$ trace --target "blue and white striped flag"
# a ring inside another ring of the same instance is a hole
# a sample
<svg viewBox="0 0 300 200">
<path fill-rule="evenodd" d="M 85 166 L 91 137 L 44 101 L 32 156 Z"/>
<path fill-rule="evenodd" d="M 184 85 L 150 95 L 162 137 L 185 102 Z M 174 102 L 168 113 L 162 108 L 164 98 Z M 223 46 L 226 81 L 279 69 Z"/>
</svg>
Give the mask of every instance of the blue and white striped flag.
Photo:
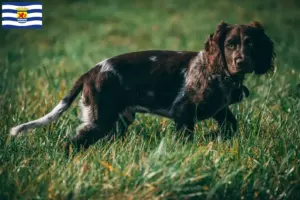
<svg viewBox="0 0 300 200">
<path fill-rule="evenodd" d="M 2 28 L 42 28 L 42 4 L 37 2 L 3 2 L 2 5 Z"/>
</svg>

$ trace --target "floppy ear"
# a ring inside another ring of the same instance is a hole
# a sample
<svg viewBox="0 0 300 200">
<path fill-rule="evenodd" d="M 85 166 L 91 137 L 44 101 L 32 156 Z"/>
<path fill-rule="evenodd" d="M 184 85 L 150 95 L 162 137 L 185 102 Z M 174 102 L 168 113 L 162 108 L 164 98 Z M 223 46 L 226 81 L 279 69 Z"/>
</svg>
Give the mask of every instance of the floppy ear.
<svg viewBox="0 0 300 200">
<path fill-rule="evenodd" d="M 258 21 L 254 21 L 250 23 L 249 26 L 256 28 L 263 29 L 264 29 L 263 25 L 259 22 Z"/>
<path fill-rule="evenodd" d="M 264 28 L 262 24 L 256 21 L 249 23 L 249 26 L 254 28 L 255 30 L 254 43 L 255 51 L 254 60 L 255 64 L 255 68 L 254 70 L 255 74 L 265 74 L 265 73 L 274 71 L 274 57 L 275 59 L 274 46 L 272 41 L 265 33 Z"/>
<path fill-rule="evenodd" d="M 214 34 L 212 39 L 219 45 L 219 47 L 221 46 L 225 39 L 225 36 L 228 30 L 229 24 L 223 21 L 222 21 L 217 25 L 216 30 Z"/>
<path fill-rule="evenodd" d="M 209 35 L 209 37 L 205 43 L 205 51 L 207 52 L 208 56 L 208 63 L 211 65 L 219 64 L 221 67 L 224 62 L 223 53 L 223 49 L 225 37 L 228 31 L 228 28 L 230 25 L 223 21 L 221 21 L 216 27 L 216 29 L 214 33 Z"/>
<path fill-rule="evenodd" d="M 220 48 L 221 43 L 224 42 L 225 36 L 227 31 L 227 27 L 230 25 L 223 21 L 221 21 L 216 27 L 216 29 L 214 33 L 209 35 L 209 37 L 205 43 L 205 50 L 207 51 L 211 50 L 210 47 L 214 47 L 211 45 L 216 45 Z M 212 50 L 214 50 L 213 48 Z"/>
</svg>

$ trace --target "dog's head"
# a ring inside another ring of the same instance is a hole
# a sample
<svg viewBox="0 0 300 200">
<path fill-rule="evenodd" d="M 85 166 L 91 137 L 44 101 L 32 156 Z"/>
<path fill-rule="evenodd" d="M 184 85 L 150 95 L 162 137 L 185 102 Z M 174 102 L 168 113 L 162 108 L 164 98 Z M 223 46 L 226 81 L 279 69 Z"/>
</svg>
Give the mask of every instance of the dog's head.
<svg viewBox="0 0 300 200">
<path fill-rule="evenodd" d="M 208 56 L 208 62 L 211 68 L 217 65 L 223 67 L 227 68 L 227 69 L 231 75 L 243 75 L 247 73 L 264 74 L 274 69 L 274 59 L 275 55 L 272 41 L 265 33 L 263 26 L 257 22 L 253 22 L 247 25 L 231 25 L 222 21 L 217 27 L 215 33 L 211 34 L 205 44 L 205 50 Z"/>
</svg>

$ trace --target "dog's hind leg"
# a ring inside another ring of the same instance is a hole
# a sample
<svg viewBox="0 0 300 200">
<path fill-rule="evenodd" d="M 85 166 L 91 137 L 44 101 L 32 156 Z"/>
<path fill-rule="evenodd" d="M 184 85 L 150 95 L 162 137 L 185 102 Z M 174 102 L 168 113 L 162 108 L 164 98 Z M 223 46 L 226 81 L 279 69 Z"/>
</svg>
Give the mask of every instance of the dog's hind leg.
<svg viewBox="0 0 300 200">
<path fill-rule="evenodd" d="M 227 106 L 226 108 L 225 108 L 221 110 L 213 117 L 217 122 L 219 126 L 219 128 L 225 138 L 231 138 L 233 135 L 237 130 L 237 121 L 234 115 Z"/>
<path fill-rule="evenodd" d="M 83 89 L 82 102 L 82 119 L 83 123 L 77 128 L 77 132 L 75 136 L 71 139 L 71 143 L 75 145 L 77 149 L 82 147 L 85 149 L 96 142 L 100 139 L 104 138 L 109 135 L 115 124 L 118 119 L 118 113 L 124 110 L 122 101 L 120 101 L 120 97 L 121 91 L 117 81 L 110 78 L 107 82 L 103 82 L 101 88 L 94 87 L 94 83 L 90 84 L 86 84 Z M 70 145 L 68 143 L 67 147 Z"/>
<path fill-rule="evenodd" d="M 83 115 L 87 115 L 91 116 L 91 120 L 89 121 L 84 121 L 77 129 L 77 134 L 71 139 L 71 143 L 75 145 L 77 149 L 82 147 L 86 149 L 91 145 L 98 141 L 100 139 L 104 138 L 109 135 L 110 132 L 113 128 L 118 118 L 118 112 L 117 110 L 112 108 L 114 106 L 110 104 L 104 104 L 102 101 L 101 107 L 99 106 L 100 107 L 94 105 L 93 108 L 89 107 L 89 108 L 85 107 L 85 108 L 81 110 L 83 111 Z"/>
<path fill-rule="evenodd" d="M 114 129 L 114 133 L 121 137 L 125 136 L 127 130 L 130 125 L 134 122 L 135 118 L 135 112 L 129 108 L 128 108 L 123 111 L 123 112 L 119 114 L 119 118 L 115 125 Z"/>
</svg>

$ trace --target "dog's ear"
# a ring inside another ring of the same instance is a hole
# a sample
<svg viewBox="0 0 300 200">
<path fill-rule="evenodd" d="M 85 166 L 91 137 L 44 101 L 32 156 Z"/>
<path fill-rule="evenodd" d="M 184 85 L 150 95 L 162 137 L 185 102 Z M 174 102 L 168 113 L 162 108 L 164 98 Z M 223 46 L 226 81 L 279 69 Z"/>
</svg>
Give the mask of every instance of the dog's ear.
<svg viewBox="0 0 300 200">
<path fill-rule="evenodd" d="M 256 21 L 252 22 L 248 25 L 254 29 L 253 34 L 254 46 L 255 50 L 254 55 L 255 68 L 254 70 L 255 74 L 265 74 L 269 72 L 273 72 L 274 70 L 274 61 L 275 57 L 273 41 L 266 35 L 264 28 L 262 24 Z"/>
<path fill-rule="evenodd" d="M 259 22 L 257 21 L 252 21 L 254 22 L 250 22 L 248 26 L 254 27 L 255 28 L 264 29 L 263 25 Z"/>
<path fill-rule="evenodd" d="M 213 41 L 217 43 L 219 46 L 224 41 L 225 37 L 225 36 L 228 31 L 229 24 L 223 21 L 222 21 L 217 25 L 216 30 L 214 34 L 212 40 L 213 38 Z"/>
<path fill-rule="evenodd" d="M 229 24 L 223 21 L 221 21 L 216 27 L 216 29 L 214 33 L 209 35 L 209 36 L 205 43 L 205 51 L 207 52 L 208 56 L 208 60 L 209 64 L 213 65 L 217 64 L 222 65 L 224 61 L 223 56 L 223 50 L 224 42 L 225 38 L 230 26 Z"/>
<path fill-rule="evenodd" d="M 224 41 L 229 25 L 229 24 L 223 21 L 221 21 L 216 27 L 216 29 L 214 33 L 209 35 L 209 37 L 205 43 L 205 50 L 207 51 L 211 50 L 209 48 L 213 45 L 215 44 L 219 46 L 219 49 L 222 42 L 222 38 Z"/>
</svg>

